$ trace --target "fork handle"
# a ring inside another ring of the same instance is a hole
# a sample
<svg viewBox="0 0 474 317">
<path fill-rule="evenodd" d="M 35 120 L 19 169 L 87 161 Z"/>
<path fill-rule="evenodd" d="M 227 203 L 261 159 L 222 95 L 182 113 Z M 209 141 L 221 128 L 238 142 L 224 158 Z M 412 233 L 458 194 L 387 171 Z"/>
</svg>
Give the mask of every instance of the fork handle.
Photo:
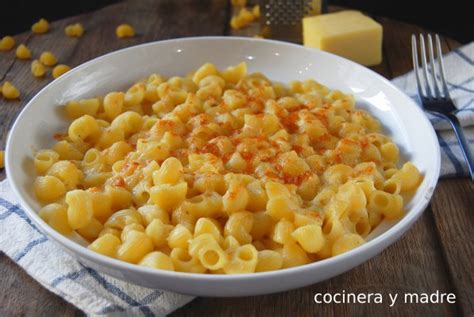
<svg viewBox="0 0 474 317">
<path fill-rule="evenodd" d="M 474 160 L 471 152 L 469 146 L 469 144 L 465 137 L 463 130 L 459 121 L 456 115 L 450 113 L 445 115 L 449 121 L 457 137 L 461 150 L 466 161 L 467 166 L 470 174 L 471 180 L 474 181 Z"/>
</svg>

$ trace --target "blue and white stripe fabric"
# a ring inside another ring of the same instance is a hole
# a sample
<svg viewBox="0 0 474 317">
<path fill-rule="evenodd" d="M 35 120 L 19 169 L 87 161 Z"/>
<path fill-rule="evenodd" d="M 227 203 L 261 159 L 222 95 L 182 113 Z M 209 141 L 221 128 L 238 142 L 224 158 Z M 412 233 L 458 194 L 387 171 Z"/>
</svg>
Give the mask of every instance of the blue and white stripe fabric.
<svg viewBox="0 0 474 317">
<path fill-rule="evenodd" d="M 474 149 L 474 42 L 448 53 L 444 59 L 448 87 L 451 96 L 458 110 L 456 114 L 461 123 L 464 128 L 465 135 L 470 145 L 471 153 Z M 460 177 L 468 175 L 468 170 L 459 145 L 452 129 L 447 121 L 432 114 L 427 114 L 437 133 L 441 150 L 441 177 Z M 393 80 L 394 84 L 419 103 L 415 76 L 414 71 Z"/>
<path fill-rule="evenodd" d="M 8 179 L 0 183 L 0 249 L 36 280 L 49 290 L 57 294 L 92 316 L 108 315 L 113 316 L 164 316 L 192 300 L 193 297 L 157 290 L 150 289 L 129 284 L 96 271 L 79 263 L 51 241 L 35 227 L 18 204 L 9 186 Z M 445 60 L 451 94 L 459 110 L 458 115 L 463 124 L 469 143 L 474 144 L 474 42 L 449 54 Z M 429 116 L 437 130 L 442 151 L 442 173 L 443 177 L 467 175 L 467 171 L 454 134 L 441 119 Z M 416 99 L 416 87 L 413 72 L 393 80 L 396 85 Z"/>
</svg>

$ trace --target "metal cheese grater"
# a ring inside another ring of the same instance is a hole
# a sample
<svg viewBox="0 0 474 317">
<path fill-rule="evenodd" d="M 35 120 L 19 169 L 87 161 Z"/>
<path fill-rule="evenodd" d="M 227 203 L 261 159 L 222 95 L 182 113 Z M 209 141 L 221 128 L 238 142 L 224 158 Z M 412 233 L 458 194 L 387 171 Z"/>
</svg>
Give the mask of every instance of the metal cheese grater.
<svg viewBox="0 0 474 317">
<path fill-rule="evenodd" d="M 261 20 L 261 24 L 262 34 L 265 38 L 269 38 L 300 43 L 302 39 L 302 25 L 301 20 L 304 16 L 311 15 L 318 11 L 315 7 L 320 2 L 313 0 L 260 0 L 259 3 L 262 11 Z M 326 12 L 327 1 L 321 0 L 321 12 Z"/>
</svg>

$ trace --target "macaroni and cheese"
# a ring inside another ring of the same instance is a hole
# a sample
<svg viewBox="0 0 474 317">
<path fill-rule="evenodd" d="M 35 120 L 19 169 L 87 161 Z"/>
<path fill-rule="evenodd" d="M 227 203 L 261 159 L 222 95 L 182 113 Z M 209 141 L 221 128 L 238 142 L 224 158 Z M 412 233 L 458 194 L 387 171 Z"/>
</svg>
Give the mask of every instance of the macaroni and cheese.
<svg viewBox="0 0 474 317">
<path fill-rule="evenodd" d="M 58 142 L 51 148 L 38 151 L 33 159 L 38 174 L 33 187 L 37 197 L 44 205 L 39 214 L 51 227 L 64 234 L 78 234 L 88 241 L 90 250 L 127 262 L 158 269 L 197 273 L 232 274 L 271 271 L 305 264 L 341 254 L 364 243 L 364 239 L 383 219 L 396 219 L 402 217 L 406 194 L 415 191 L 421 180 L 419 170 L 409 162 L 399 165 L 399 148 L 389 137 L 381 133 L 379 122 L 365 111 L 356 108 L 354 98 L 337 90 L 331 90 L 314 80 L 294 81 L 286 85 L 272 82 L 260 73 L 247 74 L 247 64 L 243 63 L 220 71 L 212 64 L 205 64 L 188 76 L 167 78 L 154 74 L 134 84 L 126 91 L 111 92 L 102 97 L 70 101 L 63 108 L 72 121 L 66 133 L 54 135 Z"/>
</svg>

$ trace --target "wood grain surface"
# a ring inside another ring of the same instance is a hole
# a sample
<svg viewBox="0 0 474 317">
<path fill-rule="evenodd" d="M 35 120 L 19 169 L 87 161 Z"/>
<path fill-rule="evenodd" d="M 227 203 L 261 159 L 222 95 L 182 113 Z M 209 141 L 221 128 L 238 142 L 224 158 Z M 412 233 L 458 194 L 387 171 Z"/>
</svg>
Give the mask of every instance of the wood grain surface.
<svg viewBox="0 0 474 317">
<path fill-rule="evenodd" d="M 414 226 L 396 243 L 371 260 L 346 273 L 326 281 L 303 288 L 282 293 L 262 296 L 234 298 L 198 298 L 174 312 L 172 316 L 425 316 L 474 316 L 473 238 L 474 234 L 474 185 L 467 179 L 441 180 L 435 192 L 432 203 Z M 69 18 L 52 23 L 50 32 L 39 36 L 26 33 L 15 36 L 17 43 L 27 43 L 36 58 L 43 50 L 51 50 L 57 55 L 60 62 L 75 66 L 100 55 L 125 47 L 141 43 L 170 38 L 204 35 L 233 35 L 252 36 L 258 33 L 258 25 L 236 32 L 230 32 L 228 25 L 231 9 L 226 0 L 200 1 L 146 0 L 136 1 L 130 0 L 79 16 Z M 26 274 L 4 254 L 0 254 L 0 316 L 82 316 L 83 312 L 48 291 Z M 0 147 L 4 147 L 8 131 L 17 115 L 27 101 L 51 80 L 50 74 L 44 79 L 35 79 L 30 73 L 30 61 L 15 61 L 13 52 L 0 54 L 0 81 L 11 80 L 22 92 L 21 100 L 12 102 L 0 99 Z M 457 297 L 456 304 L 397 304 L 391 308 L 386 304 L 314 304 L 313 297 L 315 293 L 342 292 L 400 294 L 407 292 L 454 292 Z M 411 59 L 410 34 L 425 31 L 417 27 L 384 18 L 374 17 L 384 26 L 384 62 L 372 69 L 387 78 L 393 78 L 411 70 Z M 115 39 L 114 30 L 117 25 L 126 22 L 136 26 L 138 35 L 131 39 L 121 40 Z M 86 29 L 85 35 L 78 39 L 67 38 L 63 32 L 64 26 L 73 22 L 82 22 Z M 446 52 L 459 46 L 455 41 L 443 38 L 443 48 Z M 0 180 L 6 175 L 1 171 Z"/>
</svg>

